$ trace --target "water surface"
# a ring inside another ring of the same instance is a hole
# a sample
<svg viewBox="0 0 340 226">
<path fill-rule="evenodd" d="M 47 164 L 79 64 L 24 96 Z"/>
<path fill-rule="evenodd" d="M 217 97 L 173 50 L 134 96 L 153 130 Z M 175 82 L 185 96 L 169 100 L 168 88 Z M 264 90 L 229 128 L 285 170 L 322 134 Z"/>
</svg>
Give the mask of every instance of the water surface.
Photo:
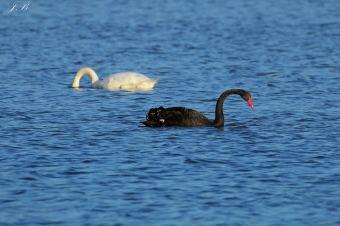
<svg viewBox="0 0 340 226">
<path fill-rule="evenodd" d="M 339 94 L 340 19 L 339 15 L 340 1 L 294 1 L 283 2 L 271 1 L 202 1 L 198 0 L 182 2 L 164 1 L 104 1 L 100 3 L 79 1 L 46 2 L 32 0 L 26 10 L 16 10 L 0 16 L 0 66 L 2 98 L 0 112 L 0 172 L 0 225 L 336 225 L 340 224 L 340 213 Z M 238 96 L 230 96 L 224 104 L 225 127 L 218 129 L 210 127 L 182 128 L 148 128 L 140 124 L 151 107 L 185 106 L 199 111 L 213 120 L 216 100 L 223 91 L 232 88 L 247 89 L 253 95 L 254 111 Z M 78 70 L 83 67 L 92 67 L 101 79 L 115 72 L 135 71 L 160 80 L 152 91 L 116 92 L 90 89 L 90 78 L 82 78 L 81 83 L 84 88 L 77 90 L 68 88 Z M 0 3 L 0 11 L 4 12 L 12 7 L 13 2 L 6 0 Z"/>
</svg>

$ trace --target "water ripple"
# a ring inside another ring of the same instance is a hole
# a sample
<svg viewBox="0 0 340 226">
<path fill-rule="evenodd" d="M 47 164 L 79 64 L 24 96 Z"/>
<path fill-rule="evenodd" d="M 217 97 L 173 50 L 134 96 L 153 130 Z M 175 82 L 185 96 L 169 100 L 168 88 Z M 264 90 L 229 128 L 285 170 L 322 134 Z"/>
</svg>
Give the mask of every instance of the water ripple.
<svg viewBox="0 0 340 226">
<path fill-rule="evenodd" d="M 339 93 L 339 60 L 338 1 L 325 2 L 299 1 L 294 4 L 275 2 L 224 1 L 160 2 L 142 1 L 136 4 L 132 1 L 89 3 L 75 1 L 57 4 L 37 0 L 25 11 L 16 10 L 2 17 L 0 41 L 2 82 L 2 99 L 0 112 L 1 130 L 0 181 L 1 225 L 179 225 L 225 225 L 227 221 L 231 225 L 338 225 L 340 221 L 338 208 L 339 184 L 339 110 L 336 97 Z M 213 120 L 216 101 L 221 92 L 231 88 L 242 88 L 251 91 L 255 108 L 254 112 L 237 96 L 229 96 L 224 105 L 225 127 L 218 129 L 209 127 L 189 128 L 148 128 L 140 124 L 151 107 L 185 106 L 199 111 Z M 137 71 L 159 80 L 153 91 L 145 92 L 114 92 L 90 89 L 90 77 L 82 78 L 82 89 L 76 90 L 67 88 L 71 83 L 77 70 L 85 66 L 94 68 L 101 78 L 118 71 Z M 0 8 L 6 9 L 11 6 L 4 2 Z"/>
</svg>

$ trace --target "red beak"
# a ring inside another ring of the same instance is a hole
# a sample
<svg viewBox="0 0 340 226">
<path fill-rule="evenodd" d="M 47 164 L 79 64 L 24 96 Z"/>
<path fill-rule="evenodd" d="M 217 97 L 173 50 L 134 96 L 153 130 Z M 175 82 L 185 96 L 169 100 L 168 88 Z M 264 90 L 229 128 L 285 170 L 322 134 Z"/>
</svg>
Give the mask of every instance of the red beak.
<svg viewBox="0 0 340 226">
<path fill-rule="evenodd" d="M 252 101 L 252 98 L 248 98 L 250 99 L 247 101 L 249 105 L 253 110 L 254 108 Z"/>
</svg>

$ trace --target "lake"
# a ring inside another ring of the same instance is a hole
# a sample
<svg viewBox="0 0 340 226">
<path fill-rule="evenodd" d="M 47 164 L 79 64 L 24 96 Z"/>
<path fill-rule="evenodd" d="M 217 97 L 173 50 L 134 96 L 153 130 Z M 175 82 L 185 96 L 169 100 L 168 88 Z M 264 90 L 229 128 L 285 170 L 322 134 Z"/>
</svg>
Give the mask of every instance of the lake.
<svg viewBox="0 0 340 226">
<path fill-rule="evenodd" d="M 206 225 L 340 225 L 340 154 L 339 150 L 340 42 L 340 1 L 333 0 L 327 1 L 300 0 L 294 1 L 225 1 L 221 0 L 155 1 L 43 1 L 18 2 L 5 0 L 0 2 L 0 68 L 2 97 L 0 111 L 0 186 L 0 225 L 8 226 L 17 225 Z M 212 127 L 173 127 L 149 128 L 141 124 L 150 108 L 183 106 L 197 110 L 214 120 L 216 100 L 221 93 L 232 88 L 246 89 L 252 95 L 254 111 L 237 95 L 229 96 L 224 103 L 225 126 L 219 129 Z M 117 72 L 134 71 L 159 80 L 152 91 L 112 91 L 91 89 L 89 76 L 81 79 L 81 89 L 69 88 L 77 71 L 83 67 L 91 67 L 102 78 Z"/>
</svg>

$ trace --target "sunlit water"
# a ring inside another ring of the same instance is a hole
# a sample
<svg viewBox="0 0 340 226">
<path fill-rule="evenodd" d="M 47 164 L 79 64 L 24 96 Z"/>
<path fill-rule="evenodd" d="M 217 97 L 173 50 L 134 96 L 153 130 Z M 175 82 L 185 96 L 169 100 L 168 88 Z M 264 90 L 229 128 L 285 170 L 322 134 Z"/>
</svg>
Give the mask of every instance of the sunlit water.
<svg viewBox="0 0 340 226">
<path fill-rule="evenodd" d="M 0 225 L 340 225 L 339 85 L 340 1 L 223 1 L 64 1 L 31 1 L 27 8 L 2 14 L 13 6 L 14 1 L 5 0 L 0 2 L 0 73 L 1 77 L 0 138 Z M 221 93 L 230 88 L 247 89 L 253 95 L 254 111 L 238 96 L 229 96 L 224 105 L 226 124 L 222 130 L 210 127 L 182 128 L 148 128 L 141 125 L 150 107 L 184 106 L 195 109 L 213 119 L 216 100 Z M 153 91 L 117 92 L 90 89 L 90 78 L 81 79 L 83 90 L 68 89 L 80 67 L 92 67 L 101 79 L 115 72 L 135 71 L 160 80 Z"/>
</svg>

